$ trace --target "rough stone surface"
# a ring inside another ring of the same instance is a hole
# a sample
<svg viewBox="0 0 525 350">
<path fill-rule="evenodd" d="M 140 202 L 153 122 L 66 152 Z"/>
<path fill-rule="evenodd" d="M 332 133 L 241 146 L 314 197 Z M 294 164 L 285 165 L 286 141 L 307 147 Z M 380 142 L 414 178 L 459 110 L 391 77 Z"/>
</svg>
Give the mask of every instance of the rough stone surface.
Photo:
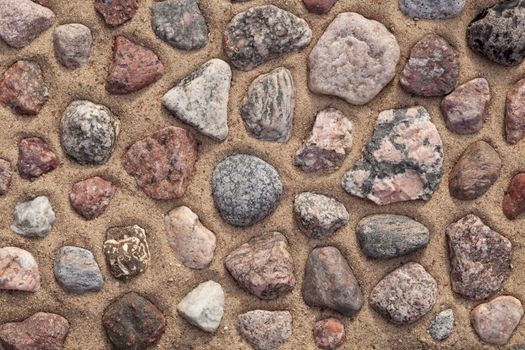
<svg viewBox="0 0 525 350">
<path fill-rule="evenodd" d="M 71 102 L 63 113 L 60 126 L 60 133 L 62 145 L 66 153 L 80 164 L 85 165 L 101 165 L 106 163 L 110 158 L 116 143 L 117 137 L 120 131 L 120 121 L 108 108 L 102 105 L 98 105 L 86 100 L 78 100 Z"/>
<path fill-rule="evenodd" d="M 338 0 L 303 0 L 304 3 L 309 12 L 319 14 L 324 14 L 328 13 Z"/>
<path fill-rule="evenodd" d="M 240 109 L 240 113 L 246 127 L 250 134 L 259 140 L 270 141 L 281 143 L 287 143 L 291 135 L 295 104 L 296 92 L 293 76 L 289 70 L 283 67 L 279 67 L 269 73 L 261 75 L 252 82 L 242 103 Z"/>
<path fill-rule="evenodd" d="M 150 263 L 150 253 L 145 230 L 136 224 L 132 226 L 118 227 L 114 227 L 107 230 L 106 237 L 103 247 L 103 251 L 110 271 L 115 278 L 126 279 L 136 276 L 144 272 L 148 267 Z"/>
<path fill-rule="evenodd" d="M 40 196 L 26 202 L 21 202 L 16 205 L 13 216 L 13 222 L 11 226 L 11 230 L 20 235 L 28 238 L 45 237 L 51 229 L 55 221 L 55 214 L 47 197 L 45 196 Z"/>
<path fill-rule="evenodd" d="M 11 183 L 12 175 L 11 163 L 7 160 L 2 158 L 0 158 L 0 196 L 6 195 L 9 189 Z"/>
<path fill-rule="evenodd" d="M 360 310 L 363 304 L 363 297 L 359 285 L 346 260 L 338 249 L 334 247 L 324 247 L 320 248 L 315 248 L 310 254 L 306 263 L 305 274 L 302 287 L 302 295 L 306 304 L 313 307 L 329 308 L 339 312 L 346 316 L 353 316 Z"/>
<path fill-rule="evenodd" d="M 400 57 L 400 49 L 395 37 L 382 23 L 368 19 L 357 13 L 348 12 L 339 14 L 328 27 L 310 54 L 308 61 L 310 90 L 315 93 L 333 95 L 342 98 L 352 105 L 363 105 L 372 100 L 394 78 L 398 61 Z"/>
<path fill-rule="evenodd" d="M 139 6 L 139 0 L 95 0 L 94 6 L 96 10 L 102 17 L 106 24 L 112 27 L 120 25 L 132 19 L 136 12 Z"/>
<path fill-rule="evenodd" d="M 224 293 L 220 284 L 210 280 L 200 284 L 183 298 L 177 306 L 178 313 L 188 322 L 204 331 L 211 333 L 216 331 L 224 314 Z"/>
<path fill-rule="evenodd" d="M 502 206 L 504 214 L 509 220 L 513 220 L 517 218 L 521 214 L 525 211 L 525 173 L 521 173 L 514 176 L 511 181 L 507 190 L 504 197 Z"/>
<path fill-rule="evenodd" d="M 466 200 L 473 200 L 483 195 L 495 182 L 498 179 L 502 165 L 501 159 L 492 146 L 484 141 L 476 141 L 467 147 L 452 169 L 449 178 L 449 190 L 451 195 L 457 199 Z"/>
<path fill-rule="evenodd" d="M 198 156 L 198 146 L 196 140 L 189 130 L 170 126 L 159 130 L 150 136 L 133 144 L 124 155 L 122 163 L 127 173 L 134 177 L 139 187 L 149 196 L 154 199 L 164 200 L 178 198 L 183 196 L 193 176 L 194 167 Z"/>
<path fill-rule="evenodd" d="M 389 259 L 399 257 L 413 252 L 426 247 L 429 242 L 430 236 L 428 228 L 422 224 L 406 216 L 400 215 L 382 214 L 368 216 L 362 219 L 358 224 L 356 231 L 361 248 L 366 256 L 379 259 Z"/>
<path fill-rule="evenodd" d="M 443 341 L 449 337 L 452 333 L 454 326 L 454 320 L 455 322 L 454 314 L 452 309 L 447 309 L 440 312 L 431 322 L 427 330 L 433 339 L 437 341 Z"/>
<path fill-rule="evenodd" d="M 116 192 L 116 187 L 110 182 L 100 177 L 96 176 L 78 182 L 74 184 L 69 195 L 69 199 L 72 207 L 77 213 L 87 220 L 91 220 L 97 218 L 105 212 Z"/>
<path fill-rule="evenodd" d="M 266 5 L 252 7 L 236 15 L 229 23 L 224 33 L 224 46 L 225 52 L 236 68 L 246 71 L 250 70 L 270 60 L 291 52 L 297 51 L 307 46 L 312 38 L 312 32 L 306 21 L 289 12 L 272 5 Z"/>
<path fill-rule="evenodd" d="M 379 115 L 371 141 L 365 146 L 362 157 L 342 179 L 342 185 L 348 193 L 362 198 L 366 198 L 380 205 L 419 199 L 428 200 L 436 189 L 441 179 L 443 160 L 443 145 L 439 134 L 428 113 L 424 107 L 414 107 L 406 109 L 397 109 L 384 111 Z"/>
<path fill-rule="evenodd" d="M 338 320 L 333 318 L 330 318 L 318 321 L 314 325 L 313 333 L 315 343 L 319 348 L 327 350 L 332 350 L 337 348 L 344 343 L 345 339 L 345 329 L 343 324 Z"/>
<path fill-rule="evenodd" d="M 456 17 L 462 12 L 465 5 L 465 0 L 399 0 L 399 9 L 407 16 L 416 19 L 424 19 L 435 20 L 448 19 Z"/>
<path fill-rule="evenodd" d="M 4 247 L 0 249 L 0 290 L 14 290 L 30 292 L 37 292 L 40 288 L 40 283 L 41 279 L 38 265 L 32 254 L 25 250 L 15 247 Z"/>
<path fill-rule="evenodd" d="M 58 158 L 46 141 L 39 137 L 28 137 L 20 140 L 19 144 L 18 161 L 18 171 L 21 177 L 31 181 L 35 180 L 42 175 L 56 169 L 60 163 Z"/>
<path fill-rule="evenodd" d="M 388 320 L 397 324 L 408 324 L 417 321 L 430 311 L 436 302 L 438 294 L 438 288 L 435 279 L 421 265 L 411 262 L 402 266 L 390 273 L 379 282 L 372 290 L 369 299 L 371 307 Z"/>
<path fill-rule="evenodd" d="M 255 310 L 244 313 L 238 316 L 236 325 L 239 333 L 255 350 L 271 350 L 276 349 L 285 344 L 292 334 L 292 315 L 287 311 L 276 311 Z"/>
<path fill-rule="evenodd" d="M 200 10 L 196 0 L 168 0 L 155 3 L 152 8 L 152 24 L 153 30 L 157 36 L 172 46 L 179 49 L 186 50 L 196 50 L 204 47 L 208 42 L 208 30 L 206 21 Z"/>
<path fill-rule="evenodd" d="M 521 79 L 513 85 L 507 93 L 506 106 L 505 126 L 506 142 L 512 145 L 516 144 L 525 137 L 525 79 Z"/>
<path fill-rule="evenodd" d="M 450 278 L 453 291 L 467 298 L 475 300 L 483 300 L 501 289 L 511 269 L 512 247 L 510 241 L 484 224 L 479 217 L 470 214 L 447 227 L 446 234 L 448 243 L 451 268 Z"/>
<path fill-rule="evenodd" d="M 294 202 L 294 214 L 299 227 L 308 237 L 316 239 L 323 239 L 333 234 L 339 229 L 347 224 L 349 219 L 349 214 L 344 205 L 340 202 L 333 198 L 322 195 L 309 192 L 304 192 L 297 195 Z"/>
<path fill-rule="evenodd" d="M 81 294 L 100 291 L 104 285 L 104 280 L 102 274 L 93 254 L 88 250 L 82 248 L 70 246 L 63 246 L 58 252 L 54 262 L 54 274 L 57 281 L 64 290 L 72 293 Z"/>
<path fill-rule="evenodd" d="M 230 84 L 231 86 L 232 73 L 229 65 L 225 62 L 219 59 L 211 59 L 195 71 L 181 81 L 164 95 L 162 99 L 163 105 L 179 119 L 184 122 L 196 128 L 199 132 L 216 140 L 221 141 L 225 140 L 228 135 L 228 107 Z"/>
<path fill-rule="evenodd" d="M 427 35 L 417 42 L 410 52 L 410 57 L 401 74 L 400 83 L 403 88 L 410 93 L 419 96 L 429 97 L 446 95 L 455 89 L 458 83 L 460 66 L 458 53 L 447 41 L 438 35 L 433 33 Z"/>
<path fill-rule="evenodd" d="M 77 23 L 70 24 L 66 24 L 56 27 L 53 34 L 54 46 L 55 52 L 58 62 L 67 68 L 72 69 L 76 69 L 87 63 L 90 55 L 93 38 L 90 29 L 85 25 Z"/>
<path fill-rule="evenodd" d="M 224 261 L 226 268 L 237 282 L 248 291 L 261 299 L 275 299 L 293 290 L 296 283 L 293 260 L 289 249 L 288 242 L 285 236 L 278 232 L 271 232 L 254 237 L 249 241 L 236 249 L 227 256 Z"/>
<path fill-rule="evenodd" d="M 245 154 L 237 154 L 230 156 L 223 160 L 215 167 L 212 178 L 212 186 L 214 201 L 223 219 L 235 226 L 250 226 L 270 215 L 276 209 L 283 191 L 283 187 L 278 172 L 274 167 L 257 157 Z"/>
</svg>

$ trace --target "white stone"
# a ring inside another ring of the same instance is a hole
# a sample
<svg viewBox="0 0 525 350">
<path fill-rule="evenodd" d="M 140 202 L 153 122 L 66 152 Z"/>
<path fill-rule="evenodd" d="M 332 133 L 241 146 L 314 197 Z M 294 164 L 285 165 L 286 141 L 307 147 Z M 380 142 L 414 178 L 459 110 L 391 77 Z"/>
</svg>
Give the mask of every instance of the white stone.
<svg viewBox="0 0 525 350">
<path fill-rule="evenodd" d="M 182 300 L 177 306 L 177 310 L 181 316 L 191 324 L 207 332 L 212 333 L 216 331 L 220 323 L 224 313 L 224 293 L 220 284 L 219 284 L 211 280 L 200 284 L 182 299 Z"/>
<path fill-rule="evenodd" d="M 33 238 L 34 237 L 45 237 L 51 229 L 55 221 L 55 214 L 47 197 L 45 196 L 40 196 L 26 202 L 18 203 L 15 208 L 13 222 L 11 226 L 11 230 L 20 235 Z"/>
</svg>

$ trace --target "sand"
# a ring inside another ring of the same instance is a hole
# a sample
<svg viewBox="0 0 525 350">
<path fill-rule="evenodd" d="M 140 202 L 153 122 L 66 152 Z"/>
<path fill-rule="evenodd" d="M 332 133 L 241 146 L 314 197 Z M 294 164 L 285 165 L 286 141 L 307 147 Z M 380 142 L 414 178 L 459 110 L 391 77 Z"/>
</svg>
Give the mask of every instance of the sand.
<svg viewBox="0 0 525 350">
<path fill-rule="evenodd" d="M 389 324 L 366 304 L 355 318 L 342 318 L 347 329 L 347 340 L 342 349 L 380 350 L 444 349 L 473 350 L 496 348 L 481 343 L 469 324 L 469 312 L 477 304 L 454 294 L 450 289 L 449 268 L 444 231 L 448 224 L 471 212 L 477 214 L 490 226 L 510 239 L 514 247 L 513 270 L 499 295 L 508 294 L 525 301 L 525 237 L 521 232 L 525 218 L 508 222 L 501 210 L 502 197 L 511 177 L 524 169 L 525 141 L 515 146 L 506 145 L 503 133 L 505 95 L 509 85 L 523 77 L 523 67 L 506 68 L 489 62 L 468 49 L 465 38 L 466 25 L 482 8 L 495 4 L 494 0 L 469 1 L 460 18 L 443 21 L 415 21 L 401 15 L 395 0 L 348 1 L 340 0 L 328 15 L 320 16 L 307 13 L 300 0 L 256 0 L 233 5 L 227 0 L 199 0 L 210 27 L 210 43 L 204 48 L 190 54 L 170 47 L 155 36 L 150 25 L 150 0 L 141 1 L 140 9 L 132 21 L 115 29 L 107 28 L 93 8 L 92 0 L 41 0 L 42 4 L 51 8 L 58 15 L 55 25 L 77 22 L 90 26 L 94 36 L 94 49 L 86 67 L 70 72 L 59 65 L 54 57 L 51 28 L 25 48 L 17 50 L 0 43 L 0 73 L 18 59 L 34 59 L 42 65 L 50 91 L 50 99 L 36 118 L 20 117 L 0 107 L 0 156 L 17 163 L 17 140 L 26 135 L 39 135 L 49 141 L 62 161 L 59 168 L 31 183 L 15 174 L 9 195 L 0 198 L 0 246 L 20 246 L 33 253 L 39 262 L 43 280 L 42 289 L 36 294 L 0 291 L 0 323 L 23 319 L 38 311 L 56 312 L 67 318 L 72 325 L 64 347 L 72 350 L 111 349 L 100 322 L 103 311 L 112 300 L 129 291 L 142 292 L 162 309 L 167 319 L 167 329 L 155 349 L 250 349 L 235 330 L 236 315 L 253 309 L 288 310 L 293 314 L 293 336 L 282 349 L 315 349 L 311 332 L 314 321 L 327 316 L 342 317 L 334 312 L 307 307 L 303 302 L 300 288 L 307 254 L 316 246 L 333 245 L 341 249 L 355 273 L 366 298 L 377 282 L 390 271 L 409 261 L 419 262 L 435 277 L 439 286 L 439 299 L 432 311 L 415 324 L 401 327 Z M 226 58 L 221 46 L 222 32 L 233 15 L 249 6 L 271 3 L 302 17 L 311 25 L 314 33 L 312 43 L 302 51 L 271 61 L 250 72 L 234 71 L 229 107 L 230 135 L 224 143 L 217 143 L 199 134 L 200 152 L 193 180 L 185 196 L 179 200 L 157 201 L 148 198 L 123 169 L 120 160 L 127 147 L 158 129 L 170 125 L 183 126 L 161 106 L 161 96 L 179 80 L 212 57 Z M 427 107 L 443 139 L 445 152 L 444 175 L 441 184 L 430 201 L 398 204 L 382 207 L 346 194 L 340 184 L 341 177 L 360 157 L 361 150 L 372 134 L 376 117 L 382 109 L 419 105 Z M 336 13 L 354 11 L 383 23 L 394 32 L 400 44 L 402 55 L 395 79 L 369 105 L 356 107 L 336 98 L 314 95 L 308 91 L 306 61 L 309 53 Z M 488 78 L 493 94 L 488 119 L 480 133 L 470 136 L 455 135 L 447 130 L 439 109 L 440 98 L 418 98 L 407 95 L 399 86 L 399 76 L 412 44 L 431 31 L 442 35 L 460 52 L 462 83 L 476 77 Z M 221 220 L 211 197 L 211 176 L 215 163 L 234 152 L 246 152 L 260 156 L 278 169 L 285 188 L 279 208 L 269 218 L 249 228 L 234 228 Z M 273 301 L 262 301 L 242 290 L 225 270 L 222 260 L 229 252 L 252 237 L 268 230 L 279 230 L 289 238 L 295 265 L 298 284 L 292 293 Z M 263 142 L 249 137 L 239 116 L 239 105 L 252 79 L 279 66 L 286 66 L 293 74 L 298 89 L 292 139 L 285 145 Z M 122 131 L 112 157 L 106 165 L 95 167 L 80 166 L 66 157 L 59 143 L 59 121 L 63 110 L 74 99 L 88 99 L 108 106 L 122 120 Z M 340 170 L 332 174 L 305 175 L 293 166 L 292 157 L 311 129 L 316 111 L 329 106 L 339 108 L 354 122 L 354 147 Z M 357 244 L 355 228 L 360 218 L 373 213 L 395 213 L 410 215 L 431 229 L 431 241 L 426 250 L 389 261 L 375 261 L 364 257 Z M 138 92 L 124 96 L 110 96 L 103 87 L 112 52 L 112 36 L 125 34 L 153 49 L 164 63 L 166 72 L 160 81 Z M 218 246 L 211 267 L 202 271 L 192 271 L 178 263 L 168 245 L 163 224 L 163 215 L 176 206 L 185 204 L 199 215 L 204 225 L 216 233 Z M 490 142 L 503 158 L 503 172 L 493 187 L 480 199 L 464 202 L 452 199 L 448 191 L 448 175 L 455 161 L 470 142 L 480 139 Z M 106 229 L 113 226 L 139 224 L 147 230 L 152 257 L 151 266 L 144 274 L 125 284 L 112 277 L 104 260 L 102 249 Z M 303 191 L 313 191 L 333 196 L 344 203 L 350 212 L 350 223 L 332 238 L 323 242 L 306 239 L 292 219 L 293 197 Z M 62 245 L 76 245 L 93 251 L 105 277 L 106 285 L 100 293 L 78 296 L 66 294 L 53 279 L 52 266 L 55 254 Z M 189 325 L 176 314 L 176 305 L 195 285 L 210 279 L 221 282 L 226 294 L 225 315 L 217 332 L 210 336 Z M 116 183 L 118 191 L 106 213 L 96 220 L 86 222 L 69 207 L 68 193 L 75 181 L 99 174 Z M 57 222 L 48 237 L 38 240 L 20 238 L 9 229 L 15 204 L 41 194 L 48 195 L 57 214 Z M 452 308 L 456 316 L 456 327 L 452 336 L 441 344 L 436 344 L 425 331 L 433 316 L 446 307 Z M 525 344 L 525 327 L 522 323 L 504 349 Z"/>
</svg>

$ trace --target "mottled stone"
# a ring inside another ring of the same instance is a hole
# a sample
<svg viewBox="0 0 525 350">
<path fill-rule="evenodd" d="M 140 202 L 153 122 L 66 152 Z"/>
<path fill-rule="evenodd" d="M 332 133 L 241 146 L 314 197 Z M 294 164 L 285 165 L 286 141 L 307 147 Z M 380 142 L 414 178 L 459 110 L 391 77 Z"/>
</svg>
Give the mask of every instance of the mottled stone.
<svg viewBox="0 0 525 350">
<path fill-rule="evenodd" d="M 436 316 L 431 322 L 427 330 L 433 339 L 437 341 L 443 341 L 449 337 L 452 333 L 454 326 L 454 320 L 455 322 L 454 314 L 452 309 L 447 309 L 442 311 L 438 314 Z"/>
<path fill-rule="evenodd" d="M 372 290 L 369 299 L 371 307 L 388 320 L 397 324 L 408 324 L 417 321 L 430 311 L 436 302 L 438 294 L 438 288 L 435 279 L 421 265 L 411 262 L 402 266 L 390 273 L 379 282 Z"/>
<path fill-rule="evenodd" d="M 296 92 L 293 76 L 289 70 L 283 67 L 279 67 L 269 73 L 261 75 L 252 82 L 249 88 L 246 96 L 242 102 L 240 109 L 240 113 L 246 128 L 252 136 L 260 140 L 282 143 L 287 143 L 291 135 L 295 104 Z"/>
<path fill-rule="evenodd" d="M 271 232 L 256 236 L 230 253 L 224 260 L 225 266 L 234 279 L 244 288 L 261 299 L 275 299 L 287 293 L 292 291 L 295 286 L 296 282 L 294 275 L 294 266 L 287 239 L 284 235 L 278 232 Z"/>
<path fill-rule="evenodd" d="M 346 316 L 352 316 L 358 313 L 363 304 L 363 297 L 360 287 L 345 258 L 337 248 L 333 247 L 323 247 L 321 248 L 315 248 L 310 254 L 306 264 L 304 277 L 302 287 L 302 295 L 306 304 L 312 307 L 330 308 Z"/>
<path fill-rule="evenodd" d="M 283 191 L 283 187 L 278 172 L 274 167 L 257 157 L 245 154 L 237 154 L 230 156 L 218 163 L 213 172 L 212 181 L 213 198 L 222 218 L 234 226 L 250 226 L 260 221 L 271 214 L 277 207 Z"/>
<path fill-rule="evenodd" d="M 483 223 L 479 217 L 471 214 L 448 226 L 446 230 L 451 268 L 450 277 L 453 291 L 467 298 L 475 300 L 483 300 L 501 289 L 511 269 L 512 246 L 510 241 Z"/>
<path fill-rule="evenodd" d="M 4 247 L 0 249 L 0 290 L 14 290 L 30 292 L 37 292 L 40 288 L 40 283 L 41 279 L 38 265 L 32 254 L 25 250 L 15 247 Z"/>
<path fill-rule="evenodd" d="M 183 298 L 177 306 L 177 311 L 186 321 L 204 331 L 211 333 L 216 331 L 224 314 L 224 293 L 220 284 L 210 280 L 200 284 Z"/>
<path fill-rule="evenodd" d="M 139 6 L 139 0 L 95 0 L 94 5 L 96 10 L 102 17 L 107 25 L 114 27 L 122 24 L 132 19 L 136 12 Z"/>
<path fill-rule="evenodd" d="M 78 182 L 74 184 L 69 195 L 70 204 L 77 213 L 87 220 L 95 219 L 104 213 L 109 205 L 116 191 L 116 187 L 110 182 L 100 177 L 96 176 Z"/>
<path fill-rule="evenodd" d="M 413 108 L 388 110 L 383 112 L 379 115 L 371 141 L 365 146 L 362 157 L 342 179 L 342 185 L 348 193 L 362 198 L 366 198 L 380 205 L 420 199 L 428 200 L 436 189 L 441 180 L 443 160 L 443 145 L 439 134 L 428 113 L 424 107 L 411 107 Z"/>
<path fill-rule="evenodd" d="M 76 23 L 61 25 L 55 28 L 53 35 L 54 46 L 55 52 L 58 62 L 67 68 L 72 69 L 76 69 L 86 64 L 89 58 L 93 39 L 90 29 L 86 25 Z"/>
<path fill-rule="evenodd" d="M 343 324 L 338 320 L 333 318 L 330 318 L 318 321 L 314 325 L 313 333 L 315 343 L 319 348 L 327 350 L 332 350 L 337 348 L 344 343 L 345 339 L 345 329 Z"/>
<path fill-rule="evenodd" d="M 0 196 L 6 195 L 9 189 L 11 183 L 12 175 L 11 163 L 7 160 L 2 158 L 0 158 Z"/>
<path fill-rule="evenodd" d="M 255 310 L 238 315 L 236 324 L 237 329 L 242 338 L 251 345 L 254 350 L 271 350 L 276 349 L 285 344 L 288 339 L 292 336 L 292 317 L 289 311 L 277 311 Z"/>
<path fill-rule="evenodd" d="M 308 45 L 312 38 L 312 32 L 306 21 L 289 12 L 272 5 L 265 5 L 252 7 L 236 15 L 229 23 L 224 33 L 224 46 L 225 52 L 236 68 L 246 71 L 250 70 L 270 60 L 291 52 L 298 51 Z"/>
<path fill-rule="evenodd" d="M 514 220 L 525 211 L 525 173 L 519 173 L 513 177 L 506 192 L 504 197 L 502 206 L 505 216 L 510 220 Z"/>
<path fill-rule="evenodd" d="M 106 235 L 106 240 L 103 246 L 103 251 L 111 273 L 115 278 L 124 279 L 130 278 L 138 275 L 144 272 L 148 267 L 150 263 L 150 253 L 145 230 L 136 224 L 132 226 L 118 227 L 113 227 L 107 230 Z"/>
<path fill-rule="evenodd" d="M 324 14 L 328 13 L 338 0 L 303 0 L 304 3 L 309 12 L 319 14 Z"/>
<path fill-rule="evenodd" d="M 516 144 L 525 137 L 525 79 L 521 79 L 513 85 L 507 93 L 506 104 L 505 126 L 506 142 L 512 145 Z"/>
<path fill-rule="evenodd" d="M 416 19 L 422 19 L 437 20 L 454 18 L 460 15 L 465 5 L 465 0 L 399 0 L 399 9 L 407 16 Z"/>
<path fill-rule="evenodd" d="M 20 235 L 28 238 L 45 237 L 51 229 L 56 219 L 55 214 L 47 197 L 45 196 L 39 196 L 27 202 L 21 202 L 16 205 L 13 216 L 13 222 L 11 226 L 11 230 Z"/>
<path fill-rule="evenodd" d="M 104 285 L 104 280 L 102 274 L 93 254 L 88 250 L 82 248 L 70 246 L 63 246 L 58 252 L 55 258 L 53 271 L 57 281 L 64 290 L 71 293 L 81 294 L 100 291 Z"/>
<path fill-rule="evenodd" d="M 19 144 L 18 161 L 17 168 L 21 177 L 28 180 L 33 181 L 42 175 L 47 173 L 57 168 L 60 163 L 58 158 L 46 141 L 39 137 L 28 137 L 20 140 Z"/>
<path fill-rule="evenodd" d="M 219 59 L 211 59 L 195 71 L 183 79 L 163 96 L 162 101 L 163 105 L 179 119 L 184 122 L 196 128 L 199 132 L 216 140 L 221 141 L 225 140 L 228 135 L 228 107 L 230 84 L 231 86 L 232 73 L 229 65 L 225 62 Z"/>
<path fill-rule="evenodd" d="M 164 200 L 178 198 L 183 196 L 193 176 L 194 167 L 198 156 L 198 146 L 196 140 L 189 130 L 171 126 L 159 130 L 148 137 L 133 144 L 123 156 L 123 166 L 127 173 L 134 177 L 139 187 L 149 196 L 154 199 Z"/>
<path fill-rule="evenodd" d="M 403 88 L 408 92 L 415 95 L 427 97 L 442 96 L 446 95 L 455 89 L 458 83 L 460 69 L 459 56 L 455 49 L 444 39 L 440 36 L 432 33 L 427 35 L 417 42 L 411 50 L 409 58 L 401 74 L 400 83 Z"/>
</svg>

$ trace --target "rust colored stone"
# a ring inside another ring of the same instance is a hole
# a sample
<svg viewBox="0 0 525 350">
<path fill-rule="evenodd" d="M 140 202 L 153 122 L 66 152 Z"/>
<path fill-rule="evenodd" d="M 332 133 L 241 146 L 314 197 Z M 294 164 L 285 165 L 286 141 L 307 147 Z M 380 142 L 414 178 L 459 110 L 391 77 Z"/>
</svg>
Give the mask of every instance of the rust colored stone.
<svg viewBox="0 0 525 350">
<path fill-rule="evenodd" d="M 95 0 L 94 6 L 97 11 L 103 18 L 106 24 L 112 27 L 120 25 L 132 19 L 136 12 L 138 8 L 139 4 L 139 0 Z"/>
<path fill-rule="evenodd" d="M 60 163 L 58 158 L 46 141 L 39 137 L 31 137 L 29 138 L 25 138 L 20 141 L 19 146 L 18 172 L 22 178 L 32 181 L 44 174 L 56 169 Z"/>
<path fill-rule="evenodd" d="M 521 214 L 525 211 L 525 173 L 521 173 L 514 176 L 511 181 L 504 197 L 502 206 L 504 214 L 510 220 L 514 220 Z"/>
<path fill-rule="evenodd" d="M 345 329 L 343 324 L 338 320 L 333 318 L 329 318 L 316 322 L 313 330 L 314 338 L 316 344 L 319 348 L 327 350 L 332 350 L 338 348 L 345 340 Z"/>
<path fill-rule="evenodd" d="M 116 191 L 116 187 L 111 182 L 107 181 L 100 177 L 96 176 L 91 178 L 75 183 L 69 196 L 71 205 L 76 212 L 87 220 L 92 220 L 104 213 Z"/>
</svg>

